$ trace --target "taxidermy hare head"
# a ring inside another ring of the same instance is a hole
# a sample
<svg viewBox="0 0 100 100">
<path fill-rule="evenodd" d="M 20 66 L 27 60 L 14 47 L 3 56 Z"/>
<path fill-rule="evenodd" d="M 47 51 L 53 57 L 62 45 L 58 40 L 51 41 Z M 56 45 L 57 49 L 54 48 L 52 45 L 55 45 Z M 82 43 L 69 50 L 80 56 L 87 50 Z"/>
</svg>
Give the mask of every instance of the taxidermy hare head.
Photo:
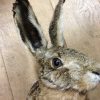
<svg viewBox="0 0 100 100">
<path fill-rule="evenodd" d="M 39 79 L 46 87 L 59 90 L 66 90 L 70 89 L 79 91 L 79 92 L 83 91 L 87 91 L 94 88 L 100 81 L 100 64 L 97 63 L 93 60 L 89 58 L 85 55 L 73 49 L 71 49 L 67 48 L 66 43 L 63 36 L 63 29 L 62 31 L 63 25 L 63 21 L 62 23 L 63 15 L 62 16 L 63 9 L 63 5 L 65 1 L 66 0 L 59 0 L 59 1 L 55 9 L 53 17 L 51 23 L 50 22 L 49 32 L 50 40 L 51 38 L 52 47 L 48 48 L 47 43 L 47 41 L 44 36 L 43 32 L 39 23 L 28 1 L 29 0 L 16 0 L 13 7 L 13 15 L 17 25 L 20 32 L 21 37 L 23 41 L 27 46 L 31 52 L 36 58 L 41 67 L 39 70 Z"/>
</svg>

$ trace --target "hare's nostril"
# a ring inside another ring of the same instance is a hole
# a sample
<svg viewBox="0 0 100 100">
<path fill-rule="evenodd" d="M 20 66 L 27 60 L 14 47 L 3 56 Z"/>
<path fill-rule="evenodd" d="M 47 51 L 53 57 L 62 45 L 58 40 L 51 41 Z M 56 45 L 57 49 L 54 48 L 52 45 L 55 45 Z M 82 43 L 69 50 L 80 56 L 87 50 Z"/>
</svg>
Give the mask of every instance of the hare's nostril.
<svg viewBox="0 0 100 100">
<path fill-rule="evenodd" d="M 93 71 L 92 73 L 97 74 L 95 75 L 100 75 L 100 72 Z"/>
</svg>

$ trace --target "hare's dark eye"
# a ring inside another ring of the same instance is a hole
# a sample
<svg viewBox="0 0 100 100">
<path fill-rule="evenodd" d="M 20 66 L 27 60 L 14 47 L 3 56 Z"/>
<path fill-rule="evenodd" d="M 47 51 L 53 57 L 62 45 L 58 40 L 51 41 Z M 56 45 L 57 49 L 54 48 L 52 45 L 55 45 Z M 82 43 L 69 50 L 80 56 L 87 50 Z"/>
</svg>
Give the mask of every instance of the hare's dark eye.
<svg viewBox="0 0 100 100">
<path fill-rule="evenodd" d="M 63 65 L 62 61 L 58 58 L 53 58 L 52 60 L 52 64 L 54 68 L 58 68 L 62 66 Z"/>
</svg>

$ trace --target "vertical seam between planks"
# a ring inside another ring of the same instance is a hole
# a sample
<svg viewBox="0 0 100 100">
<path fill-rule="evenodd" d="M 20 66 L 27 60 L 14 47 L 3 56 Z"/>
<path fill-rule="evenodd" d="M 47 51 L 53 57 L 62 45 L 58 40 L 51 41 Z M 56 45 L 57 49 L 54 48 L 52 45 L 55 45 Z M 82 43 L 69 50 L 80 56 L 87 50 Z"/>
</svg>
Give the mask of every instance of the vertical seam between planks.
<svg viewBox="0 0 100 100">
<path fill-rule="evenodd" d="M 49 0 L 51 6 L 53 11 L 54 11 L 54 8 L 51 0 Z"/>
<path fill-rule="evenodd" d="M 13 93 L 10 82 L 9 77 L 7 71 L 6 66 L 2 52 L 2 50 L 0 50 L 2 59 L 3 61 L 5 70 L 7 77 L 8 82 L 10 90 L 11 90 L 12 100 L 14 100 L 14 96 Z"/>
</svg>

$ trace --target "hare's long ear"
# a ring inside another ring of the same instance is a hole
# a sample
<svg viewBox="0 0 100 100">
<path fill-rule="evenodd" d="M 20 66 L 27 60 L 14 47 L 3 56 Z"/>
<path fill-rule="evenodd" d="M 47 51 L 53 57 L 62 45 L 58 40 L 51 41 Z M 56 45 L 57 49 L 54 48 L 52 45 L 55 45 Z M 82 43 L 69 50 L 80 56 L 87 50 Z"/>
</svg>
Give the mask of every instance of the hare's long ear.
<svg viewBox="0 0 100 100">
<path fill-rule="evenodd" d="M 47 44 L 47 43 L 44 37 L 43 33 L 36 17 L 32 9 L 32 8 L 29 3 L 28 0 L 16 0 L 16 1 L 13 5 L 13 15 L 16 23 L 19 29 L 21 37 L 24 43 L 27 44 L 28 48 L 32 51 L 30 52 L 34 52 L 38 49 L 42 48 L 46 48 Z"/>
<path fill-rule="evenodd" d="M 62 47 L 66 45 L 66 43 L 63 36 L 63 22 L 64 24 L 63 19 L 63 3 L 64 5 L 65 0 L 59 0 L 59 1 L 55 9 L 54 14 L 52 20 L 50 24 L 49 30 L 49 34 L 51 39 L 51 44 L 52 42 L 53 46 L 61 46 Z"/>
</svg>

